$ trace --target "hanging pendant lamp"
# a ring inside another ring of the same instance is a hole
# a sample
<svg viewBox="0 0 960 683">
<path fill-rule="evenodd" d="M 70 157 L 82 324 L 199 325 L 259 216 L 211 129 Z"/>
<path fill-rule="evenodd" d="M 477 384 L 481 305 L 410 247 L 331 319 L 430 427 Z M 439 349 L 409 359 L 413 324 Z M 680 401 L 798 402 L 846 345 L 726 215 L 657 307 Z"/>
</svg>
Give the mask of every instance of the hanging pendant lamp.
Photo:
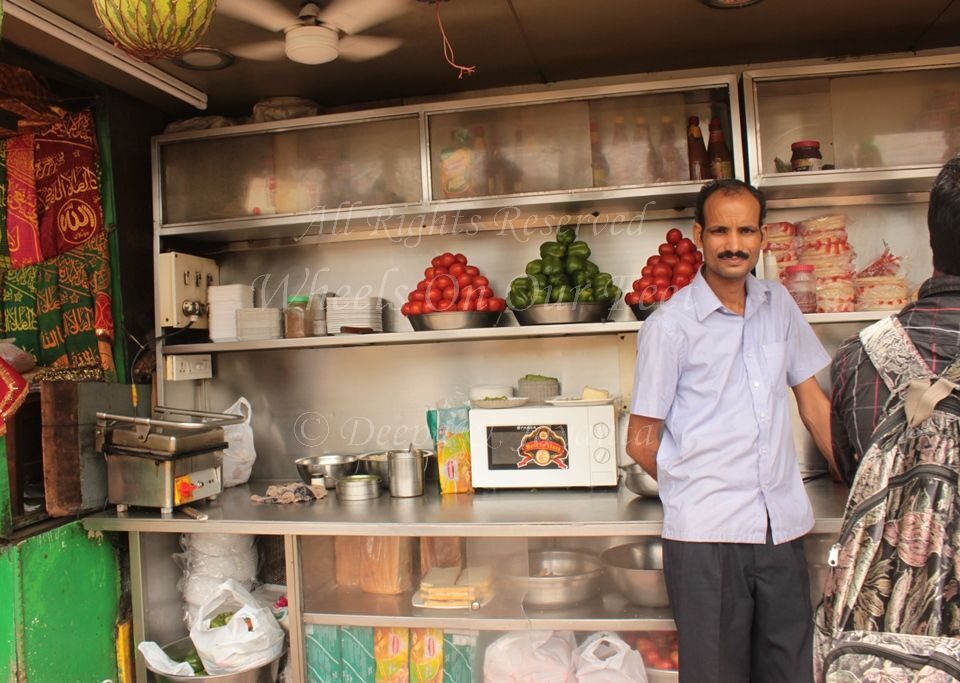
<svg viewBox="0 0 960 683">
<path fill-rule="evenodd" d="M 207 30 L 215 8 L 216 0 L 154 0 L 147 2 L 140 0 L 93 0 L 94 9 L 109 38 L 119 47 L 130 54 L 145 61 L 162 58 L 173 58 L 190 51 L 197 45 Z"/>
</svg>

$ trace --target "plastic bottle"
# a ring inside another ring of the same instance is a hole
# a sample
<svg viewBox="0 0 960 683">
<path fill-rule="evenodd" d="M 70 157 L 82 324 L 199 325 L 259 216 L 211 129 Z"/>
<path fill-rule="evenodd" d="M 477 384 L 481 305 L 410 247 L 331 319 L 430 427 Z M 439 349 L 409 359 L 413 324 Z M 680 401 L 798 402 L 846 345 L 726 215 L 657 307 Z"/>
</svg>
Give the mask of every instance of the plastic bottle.
<svg viewBox="0 0 960 683">
<path fill-rule="evenodd" d="M 813 313 L 817 311 L 817 294 L 816 279 L 813 265 L 807 264 L 791 265 L 786 268 L 786 280 L 785 284 L 789 292 L 796 302 L 801 312 L 806 313 Z"/>
<path fill-rule="evenodd" d="M 642 184 L 648 184 L 656 182 L 659 164 L 656 153 L 651 142 L 649 129 L 645 116 L 636 116 L 634 124 L 633 146 L 634 150 L 635 182 Z"/>
<path fill-rule="evenodd" d="M 706 148 L 701 131 L 699 117 L 693 115 L 688 119 L 687 136 L 689 174 L 690 180 L 707 180 L 711 178 L 711 171 Z"/>
<path fill-rule="evenodd" d="M 460 128 L 451 132 L 452 145 L 442 150 L 440 154 L 440 187 L 442 196 L 447 198 L 468 196 L 471 190 L 470 175 L 472 155 L 470 150 L 467 146 L 469 135 L 466 129 Z"/>
<path fill-rule="evenodd" d="M 779 266 L 777 262 L 776 255 L 770 248 L 763 251 L 763 279 L 780 282 L 780 277 Z"/>
<path fill-rule="evenodd" d="M 711 174 L 714 179 L 733 178 L 732 156 L 725 140 L 719 118 L 712 118 L 709 125 L 710 139 L 707 154 L 711 168 Z"/>
<path fill-rule="evenodd" d="M 659 179 L 666 182 L 675 182 L 688 179 L 687 165 L 678 146 L 675 128 L 672 117 L 664 114 L 661 119 L 659 153 L 660 169 Z"/>
<path fill-rule="evenodd" d="M 590 121 L 590 128 L 591 162 L 592 167 L 593 187 L 606 187 L 609 177 L 609 166 L 603 152 L 598 124 L 594 121 Z"/>
<path fill-rule="evenodd" d="M 610 175 L 609 184 L 615 186 L 634 184 L 632 157 L 632 151 L 627 139 L 625 123 L 625 118 L 621 115 L 617 115 L 614 119 L 612 142 L 607 154 Z"/>
</svg>

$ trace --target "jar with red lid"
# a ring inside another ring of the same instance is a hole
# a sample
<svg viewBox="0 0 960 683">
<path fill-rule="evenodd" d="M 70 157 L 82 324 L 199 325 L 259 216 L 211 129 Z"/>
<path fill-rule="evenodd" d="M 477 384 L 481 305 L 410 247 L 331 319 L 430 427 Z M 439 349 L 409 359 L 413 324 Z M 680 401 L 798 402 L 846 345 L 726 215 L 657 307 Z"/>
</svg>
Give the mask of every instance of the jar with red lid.
<svg viewBox="0 0 960 683">
<path fill-rule="evenodd" d="M 815 270 L 814 265 L 804 264 L 787 266 L 786 271 L 785 286 L 797 304 L 802 313 L 815 313 L 817 309 L 817 296 Z"/>
<path fill-rule="evenodd" d="M 791 166 L 793 171 L 797 172 L 822 170 L 823 164 L 819 141 L 815 140 L 801 140 L 791 144 L 792 155 L 791 160 Z"/>
</svg>

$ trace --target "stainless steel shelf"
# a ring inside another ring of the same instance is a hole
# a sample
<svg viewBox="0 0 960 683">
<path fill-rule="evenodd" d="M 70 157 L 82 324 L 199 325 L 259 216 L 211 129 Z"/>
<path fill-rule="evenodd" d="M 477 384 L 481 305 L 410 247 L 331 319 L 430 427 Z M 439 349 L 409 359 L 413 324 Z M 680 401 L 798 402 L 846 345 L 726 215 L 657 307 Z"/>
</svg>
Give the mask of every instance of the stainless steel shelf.
<svg viewBox="0 0 960 683">
<path fill-rule="evenodd" d="M 867 196 L 929 192 L 941 165 L 864 170 L 833 170 L 760 176 L 756 182 L 767 198 L 771 201 L 801 198 L 823 198 L 825 204 L 829 202 L 829 197 L 858 195 Z"/>
<path fill-rule="evenodd" d="M 643 323 L 634 320 L 597 323 L 517 326 L 422 332 L 390 332 L 360 335 L 338 335 L 292 339 L 224 342 L 211 342 L 165 346 L 164 354 L 215 353 L 259 351 L 273 350 L 416 344 L 465 341 L 521 339 L 553 337 L 601 335 L 631 333 L 638 331 Z M 812 324 L 872 322 L 888 316 L 892 311 L 810 314 L 804 316 Z"/>
<path fill-rule="evenodd" d="M 478 610 L 425 609 L 412 606 L 410 593 L 390 596 L 365 593 L 359 590 L 333 587 L 321 593 L 305 596 L 304 622 L 319 625 L 334 625 L 488 630 L 501 631 L 527 629 L 617 630 L 676 630 L 670 608 L 644 608 L 631 605 L 619 594 L 609 593 L 585 603 L 563 609 L 539 610 L 524 608 L 518 596 L 498 595 L 486 606 Z"/>
</svg>

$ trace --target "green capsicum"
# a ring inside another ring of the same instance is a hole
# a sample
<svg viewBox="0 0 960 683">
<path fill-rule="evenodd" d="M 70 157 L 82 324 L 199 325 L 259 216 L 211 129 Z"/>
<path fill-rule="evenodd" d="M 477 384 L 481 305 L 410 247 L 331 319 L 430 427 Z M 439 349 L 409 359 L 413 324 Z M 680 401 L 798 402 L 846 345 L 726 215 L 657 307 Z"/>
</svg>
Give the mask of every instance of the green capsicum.
<svg viewBox="0 0 960 683">
<path fill-rule="evenodd" d="M 600 271 L 599 267 L 593 262 L 588 259 L 585 263 L 585 270 L 591 277 L 597 275 Z"/>
<path fill-rule="evenodd" d="M 600 290 L 604 288 L 608 284 L 612 283 L 612 276 L 608 273 L 602 272 L 593 276 L 592 281 L 593 286 L 595 290 Z"/>
<path fill-rule="evenodd" d="M 575 287 L 587 287 L 591 282 L 591 278 L 584 268 L 572 273 L 571 278 Z"/>
<path fill-rule="evenodd" d="M 532 293 L 531 299 L 531 303 L 534 305 L 544 304 L 547 303 L 548 295 L 548 289 L 544 288 L 536 290 Z"/>
<path fill-rule="evenodd" d="M 549 276 L 548 283 L 551 287 L 555 287 L 569 285 L 570 283 L 567 276 L 562 273 L 558 273 L 553 275 Z"/>
<path fill-rule="evenodd" d="M 539 288 L 545 288 L 549 283 L 548 276 L 542 273 L 538 273 L 538 274 L 530 276 L 531 281 L 532 285 L 531 289 L 535 290 Z"/>
<path fill-rule="evenodd" d="M 574 301 L 574 293 L 571 287 L 564 285 L 554 289 L 551 296 L 551 301 L 559 303 L 566 303 Z"/>
<path fill-rule="evenodd" d="M 568 245 L 572 243 L 576 240 L 576 230 L 570 226 L 563 226 L 558 229 L 556 241 L 561 244 Z"/>
<path fill-rule="evenodd" d="M 563 259 L 566 255 L 567 247 L 564 245 L 557 242 L 546 242 L 542 244 L 541 243 L 539 251 L 541 258 L 552 257 L 559 259 Z"/>
<path fill-rule="evenodd" d="M 583 241 L 575 241 L 568 246 L 567 247 L 567 256 L 577 256 L 583 258 L 584 260 L 588 259 L 591 254 L 591 251 L 587 243 Z"/>
<path fill-rule="evenodd" d="M 507 302 L 512 309 L 518 309 L 522 310 L 527 308 L 531 305 L 532 299 L 531 295 L 528 293 L 523 291 L 511 290 L 507 297 Z"/>
<path fill-rule="evenodd" d="M 566 273 L 573 274 L 584 269 L 586 261 L 584 258 L 572 255 L 568 255 L 564 262 L 564 269 Z"/>
<path fill-rule="evenodd" d="M 580 289 L 577 296 L 577 301 L 587 303 L 595 301 L 595 294 L 593 289 L 589 287 L 585 287 Z"/>
<path fill-rule="evenodd" d="M 541 272 L 545 275 L 550 276 L 559 273 L 563 271 L 563 264 L 560 257 L 551 256 L 547 255 L 542 260 Z"/>
<path fill-rule="evenodd" d="M 542 272 L 542 268 L 543 264 L 541 259 L 537 259 L 529 261 L 525 268 L 525 273 L 532 276 Z"/>
</svg>

